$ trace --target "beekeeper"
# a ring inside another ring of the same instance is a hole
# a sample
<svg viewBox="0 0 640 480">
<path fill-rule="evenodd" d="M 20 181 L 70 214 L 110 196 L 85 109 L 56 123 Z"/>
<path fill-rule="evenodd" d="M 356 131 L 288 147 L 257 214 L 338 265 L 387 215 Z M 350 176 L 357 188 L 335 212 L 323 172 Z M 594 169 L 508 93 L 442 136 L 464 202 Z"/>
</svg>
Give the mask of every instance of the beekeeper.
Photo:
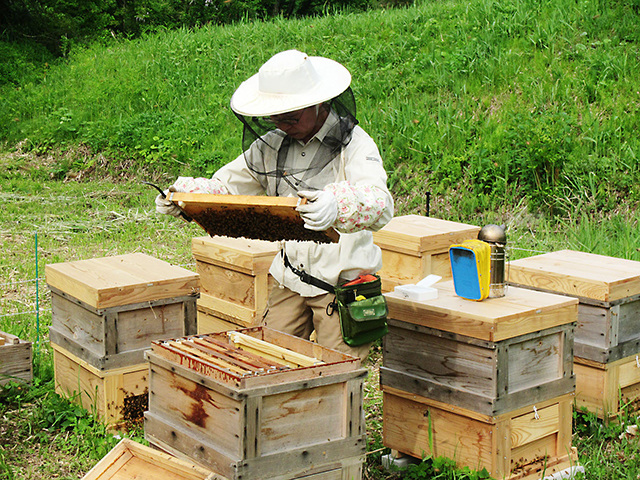
<svg viewBox="0 0 640 480">
<path fill-rule="evenodd" d="M 372 232 L 381 228 L 393 217 L 393 200 L 386 183 L 387 177 L 379 151 L 374 141 L 358 124 L 350 73 L 342 64 L 327 58 L 309 56 L 297 50 L 287 50 L 274 55 L 251 77 L 240 85 L 231 98 L 231 108 L 243 124 L 243 154 L 216 172 L 211 179 L 180 177 L 169 190 L 181 192 L 245 195 L 295 196 L 307 198 L 308 202 L 297 207 L 307 229 L 322 231 L 332 226 L 341 234 L 338 243 L 323 244 L 307 241 L 283 241 L 281 254 L 274 258 L 269 272 L 279 285 L 271 290 L 262 325 L 307 339 L 315 329 L 318 344 L 364 358 L 368 355 L 370 344 L 350 348 L 343 340 L 337 315 L 327 308 L 335 296 L 316 286 L 303 282 L 296 272 L 302 271 L 332 286 L 351 280 L 364 273 L 374 273 L 381 268 L 381 251 L 373 242 Z M 160 195 L 155 199 L 158 213 L 179 215 L 180 209 Z"/>
</svg>

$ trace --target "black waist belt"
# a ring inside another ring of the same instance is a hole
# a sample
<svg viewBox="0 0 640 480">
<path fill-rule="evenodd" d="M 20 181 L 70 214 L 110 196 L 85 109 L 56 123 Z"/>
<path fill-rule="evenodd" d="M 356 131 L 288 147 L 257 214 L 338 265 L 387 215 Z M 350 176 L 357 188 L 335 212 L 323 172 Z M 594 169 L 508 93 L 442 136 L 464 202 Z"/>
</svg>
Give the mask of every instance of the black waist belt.
<svg viewBox="0 0 640 480">
<path fill-rule="evenodd" d="M 311 275 L 303 270 L 298 269 L 291 264 L 286 254 L 282 248 L 281 252 L 283 257 L 285 267 L 289 268 L 295 274 L 305 283 L 306 283 L 331 293 L 335 293 L 335 289 L 334 286 L 322 280 Z"/>
</svg>

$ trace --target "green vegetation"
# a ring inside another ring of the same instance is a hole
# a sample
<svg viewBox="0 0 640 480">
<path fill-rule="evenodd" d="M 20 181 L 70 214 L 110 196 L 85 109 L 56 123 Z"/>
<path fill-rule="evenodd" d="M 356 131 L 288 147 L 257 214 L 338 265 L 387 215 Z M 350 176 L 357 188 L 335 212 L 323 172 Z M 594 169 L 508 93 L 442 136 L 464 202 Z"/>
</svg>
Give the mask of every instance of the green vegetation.
<svg viewBox="0 0 640 480">
<path fill-rule="evenodd" d="M 283 49 L 294 48 L 335 58 L 352 70 L 361 123 L 379 142 L 391 175 L 390 183 L 397 195 L 410 195 L 410 208 L 420 208 L 426 190 L 435 195 L 453 195 L 456 185 L 467 185 L 466 213 L 493 210 L 523 198 L 536 210 L 561 215 L 615 211 L 622 201 L 636 203 L 640 197 L 637 155 L 639 149 L 637 92 L 639 23 L 635 5 L 629 2 L 540 2 L 531 0 L 497 1 L 484 0 L 471 2 L 424 2 L 411 8 L 336 16 L 204 27 L 193 31 L 181 29 L 134 40 L 92 45 L 72 52 L 67 60 L 52 66 L 40 82 L 5 90 L 0 103 L 0 135 L 12 146 L 20 143 L 22 151 L 46 152 L 53 148 L 82 145 L 111 159 L 125 158 L 172 173 L 209 173 L 238 154 L 240 130 L 228 104 L 232 91 L 270 56 Z M 83 170 L 91 167 L 91 157 L 68 168 Z"/>
<path fill-rule="evenodd" d="M 324 15 L 334 11 L 364 11 L 377 5 L 368 0 L 279 0 L 275 2 L 267 0 L 193 0 L 186 2 L 178 0 L 12 0 L 4 3 L 0 16 L 0 38 L 6 38 L 12 41 L 23 41 L 34 42 L 45 47 L 54 55 L 65 56 L 72 50 L 89 41 L 109 41 L 115 38 L 134 38 L 146 33 L 169 30 L 182 27 L 193 28 L 209 24 L 217 25 L 228 24 L 243 20 L 269 19 L 279 16 L 289 18 Z"/>
<path fill-rule="evenodd" d="M 154 214 L 155 191 L 140 181 L 144 179 L 166 187 L 179 175 L 207 175 L 240 153 L 241 126 L 227 105 L 235 88 L 273 54 L 288 47 L 334 58 L 351 69 L 361 125 L 376 139 L 384 157 L 399 215 L 416 213 L 478 225 L 507 224 L 511 259 L 565 248 L 640 260 L 638 203 L 640 199 L 639 136 L 640 21 L 638 0 L 590 1 L 485 0 L 434 2 L 423 0 L 410 7 L 300 19 L 284 19 L 162 31 L 131 40 L 113 39 L 71 48 L 65 58 L 55 58 L 42 47 L 0 42 L 0 197 L 3 207 L 0 211 L 0 329 L 36 343 L 34 387 L 12 386 L 0 389 L 0 479 L 78 479 L 117 442 L 91 414 L 54 394 L 47 331 L 51 322 L 50 301 L 44 280 L 44 266 L 50 263 L 139 251 L 193 269 L 189 239 L 204 234 L 196 226 Z M 640 470 L 637 439 L 626 427 L 636 425 L 636 417 L 623 417 L 619 424 L 604 425 L 590 414 L 577 412 L 573 437 L 588 479 L 636 478 Z M 381 398 L 376 379 L 380 352 L 373 351 L 365 394 L 368 431 L 367 479 L 396 478 L 483 479 L 482 472 L 457 471 L 446 459 L 427 458 L 409 474 L 382 469 Z M 128 433 L 142 442 L 139 425 Z"/>
</svg>

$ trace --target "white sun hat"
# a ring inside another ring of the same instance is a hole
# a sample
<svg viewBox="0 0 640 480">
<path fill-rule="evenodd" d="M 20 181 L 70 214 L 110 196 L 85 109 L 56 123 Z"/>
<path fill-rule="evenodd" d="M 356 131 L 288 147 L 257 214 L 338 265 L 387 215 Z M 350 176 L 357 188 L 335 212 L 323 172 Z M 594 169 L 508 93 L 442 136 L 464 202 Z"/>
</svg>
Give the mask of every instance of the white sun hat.
<svg viewBox="0 0 640 480">
<path fill-rule="evenodd" d="M 275 115 L 297 110 L 318 104 L 338 96 L 350 86 L 351 75 L 345 67 L 336 61 L 322 57 L 313 57 L 296 50 L 286 50 L 275 55 L 262 65 L 258 72 L 240 85 L 231 98 L 231 109 L 241 115 L 257 117 Z"/>
</svg>

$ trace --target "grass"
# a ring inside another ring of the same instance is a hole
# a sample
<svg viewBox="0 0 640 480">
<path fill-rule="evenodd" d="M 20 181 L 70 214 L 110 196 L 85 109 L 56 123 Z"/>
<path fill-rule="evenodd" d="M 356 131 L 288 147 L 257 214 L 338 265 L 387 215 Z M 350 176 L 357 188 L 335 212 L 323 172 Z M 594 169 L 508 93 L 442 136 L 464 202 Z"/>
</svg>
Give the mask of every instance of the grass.
<svg viewBox="0 0 640 480">
<path fill-rule="evenodd" d="M 282 20 L 167 32 L 107 46 L 91 45 L 71 53 L 69 59 L 51 66 L 44 77 L 16 88 L 5 88 L 0 103 L 0 136 L 11 145 L 42 152 L 54 147 L 83 145 L 110 158 L 132 158 L 140 165 L 159 168 L 174 175 L 189 173 L 208 174 L 237 155 L 241 132 L 228 104 L 235 86 L 254 73 L 269 56 L 288 47 L 336 58 L 352 71 L 361 124 L 378 141 L 390 173 L 390 183 L 401 188 L 407 178 L 418 178 L 425 190 L 443 196 L 463 181 L 476 201 L 466 207 L 481 212 L 526 196 L 531 207 L 564 216 L 577 208 L 588 212 L 615 211 L 620 201 L 637 203 L 640 198 L 637 155 L 639 148 L 637 87 L 640 25 L 634 1 L 597 2 L 513 0 L 487 0 L 435 2 L 423 0 L 409 8 L 296 20 Z M 59 174 L 91 168 L 91 156 L 66 165 Z"/>
</svg>

